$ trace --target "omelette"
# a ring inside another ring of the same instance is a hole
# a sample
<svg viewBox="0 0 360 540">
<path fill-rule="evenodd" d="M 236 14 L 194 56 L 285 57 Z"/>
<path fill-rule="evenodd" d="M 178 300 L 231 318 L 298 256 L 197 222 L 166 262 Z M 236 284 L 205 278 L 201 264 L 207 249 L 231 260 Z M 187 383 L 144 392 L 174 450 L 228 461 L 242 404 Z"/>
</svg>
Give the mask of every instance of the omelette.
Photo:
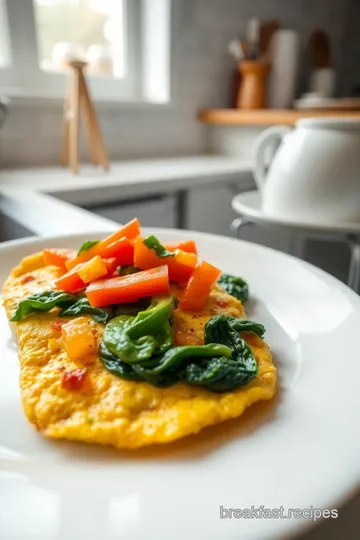
<svg viewBox="0 0 360 540">
<path fill-rule="evenodd" d="M 36 312 L 16 323 L 20 364 L 20 385 L 23 407 L 28 419 L 43 436 L 113 446 L 119 449 L 125 448 L 134 449 L 147 445 L 169 443 L 185 436 L 197 433 L 205 427 L 230 419 L 241 416 L 245 409 L 255 402 L 272 398 L 276 390 L 276 371 L 269 348 L 263 339 L 252 333 L 243 333 L 242 337 L 249 345 L 258 365 L 257 375 L 249 383 L 229 392 L 216 393 L 199 386 L 193 386 L 180 382 L 166 388 L 158 388 L 148 383 L 120 378 L 106 369 L 99 356 L 98 347 L 104 331 L 104 325 L 95 321 L 90 315 L 85 315 L 95 338 L 94 352 L 80 361 L 70 360 L 62 343 L 59 310 L 55 308 L 45 313 Z M 173 314 L 173 329 L 175 346 L 201 345 L 204 340 L 204 327 L 208 319 L 219 313 L 244 318 L 245 314 L 242 303 L 217 285 L 213 285 L 204 309 L 200 312 L 194 312 L 177 307 Z M 54 281 L 65 273 L 62 268 L 45 264 L 42 251 L 23 259 L 18 267 L 14 268 L 4 285 L 3 300 L 8 317 L 12 317 L 19 302 L 30 295 L 52 289 Z M 64 372 L 76 372 L 86 373 L 86 383 L 78 391 L 65 388 L 61 383 Z M 179 289 L 172 287 L 171 294 L 176 295 Z"/>
</svg>

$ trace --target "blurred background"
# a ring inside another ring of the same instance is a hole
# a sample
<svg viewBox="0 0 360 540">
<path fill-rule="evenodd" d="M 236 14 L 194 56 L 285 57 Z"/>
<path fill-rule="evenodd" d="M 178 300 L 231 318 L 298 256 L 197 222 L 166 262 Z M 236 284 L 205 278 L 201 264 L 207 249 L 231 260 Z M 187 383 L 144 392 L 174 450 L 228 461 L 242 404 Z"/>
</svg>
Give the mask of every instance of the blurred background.
<svg viewBox="0 0 360 540">
<path fill-rule="evenodd" d="M 301 256 L 332 273 L 344 281 L 348 280 L 350 259 L 360 231 L 360 211 L 324 213 L 313 208 L 310 216 L 303 207 L 293 224 L 281 207 L 267 211 L 262 191 L 234 205 L 234 197 L 256 189 L 254 173 L 258 138 L 269 127 L 285 125 L 294 130 L 297 120 L 310 117 L 333 117 L 358 122 L 360 118 L 360 45 L 358 27 L 360 4 L 357 0 L 266 0 L 4 0 L 0 0 L 0 180 L 1 241 L 30 234 L 42 234 L 16 204 L 22 190 L 41 191 L 104 218 L 121 222 L 136 214 L 145 225 L 193 229 L 226 235 L 234 235 Z M 83 132 L 87 127 L 80 115 L 79 170 L 77 176 L 61 164 L 64 130 L 74 116 L 73 102 L 65 101 L 72 75 L 69 63 L 74 60 L 85 62 L 84 72 L 99 123 L 110 166 L 108 171 L 89 165 L 88 145 Z M 320 208 L 335 199 L 340 206 L 357 197 L 354 175 L 358 171 L 355 160 L 351 171 L 330 166 L 323 172 L 319 164 L 327 161 L 337 135 L 348 145 L 336 162 L 349 163 L 360 140 L 356 128 L 352 129 L 352 139 L 333 126 L 335 140 L 311 155 L 310 183 L 321 187 Z M 278 135 L 266 150 L 262 165 L 264 175 L 280 164 L 278 150 L 283 136 Z M 282 151 L 281 159 L 290 161 L 294 168 L 288 174 L 296 177 L 301 166 L 289 147 Z M 351 178 L 344 186 L 345 200 L 333 189 L 339 175 Z M 333 170 L 328 189 L 323 179 Z M 309 188 L 302 184 L 301 194 Z"/>
</svg>

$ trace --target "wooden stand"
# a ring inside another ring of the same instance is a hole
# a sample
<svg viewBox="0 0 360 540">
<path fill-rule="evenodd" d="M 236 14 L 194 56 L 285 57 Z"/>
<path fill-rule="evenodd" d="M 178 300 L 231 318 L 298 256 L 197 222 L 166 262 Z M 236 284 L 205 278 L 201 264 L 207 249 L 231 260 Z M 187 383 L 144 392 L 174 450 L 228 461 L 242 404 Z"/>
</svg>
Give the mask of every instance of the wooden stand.
<svg viewBox="0 0 360 540">
<path fill-rule="evenodd" d="M 71 71 L 70 76 L 68 94 L 65 100 L 64 111 L 63 136 L 62 165 L 71 169 L 74 174 L 78 174 L 79 164 L 79 145 L 80 111 L 82 110 L 90 162 L 94 165 L 102 166 L 107 171 L 109 167 L 107 152 L 103 140 L 99 124 L 94 106 L 91 100 L 83 70 L 87 63 L 75 60 L 68 63 Z"/>
</svg>

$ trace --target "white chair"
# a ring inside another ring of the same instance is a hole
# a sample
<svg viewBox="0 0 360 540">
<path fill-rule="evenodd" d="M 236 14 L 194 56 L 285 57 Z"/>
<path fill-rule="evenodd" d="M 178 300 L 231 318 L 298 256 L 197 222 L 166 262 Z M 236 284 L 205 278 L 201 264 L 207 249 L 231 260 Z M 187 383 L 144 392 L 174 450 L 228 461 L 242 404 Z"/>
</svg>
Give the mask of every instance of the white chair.
<svg viewBox="0 0 360 540">
<path fill-rule="evenodd" d="M 255 190 L 239 194 L 232 201 L 233 210 L 241 217 L 235 218 L 231 225 L 231 231 L 237 236 L 239 236 L 241 229 L 252 224 L 276 228 L 284 228 L 292 234 L 291 253 L 300 258 L 302 257 L 302 243 L 305 238 L 315 238 L 324 240 L 329 239 L 341 240 L 347 243 L 350 249 L 351 257 L 348 279 L 348 286 L 360 295 L 360 223 L 352 223 L 320 224 L 300 222 L 271 217 L 264 215 L 261 208 L 261 203 L 259 191 Z"/>
</svg>

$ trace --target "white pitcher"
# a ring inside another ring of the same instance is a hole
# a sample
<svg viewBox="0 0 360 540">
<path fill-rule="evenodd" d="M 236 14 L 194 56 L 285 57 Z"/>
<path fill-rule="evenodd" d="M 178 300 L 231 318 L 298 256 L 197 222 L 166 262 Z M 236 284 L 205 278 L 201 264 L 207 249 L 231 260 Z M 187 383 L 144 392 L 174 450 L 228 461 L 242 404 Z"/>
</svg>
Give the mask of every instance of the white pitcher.
<svg viewBox="0 0 360 540">
<path fill-rule="evenodd" d="M 266 215 L 295 221 L 332 224 L 338 222 L 360 222 L 360 121 L 351 119 L 323 118 L 310 118 L 297 121 L 295 129 L 284 126 L 275 126 L 264 131 L 256 141 L 254 175 L 257 186 L 261 194 L 263 211 Z M 266 154 L 276 141 L 280 143 L 267 171 L 266 168 Z"/>
</svg>

